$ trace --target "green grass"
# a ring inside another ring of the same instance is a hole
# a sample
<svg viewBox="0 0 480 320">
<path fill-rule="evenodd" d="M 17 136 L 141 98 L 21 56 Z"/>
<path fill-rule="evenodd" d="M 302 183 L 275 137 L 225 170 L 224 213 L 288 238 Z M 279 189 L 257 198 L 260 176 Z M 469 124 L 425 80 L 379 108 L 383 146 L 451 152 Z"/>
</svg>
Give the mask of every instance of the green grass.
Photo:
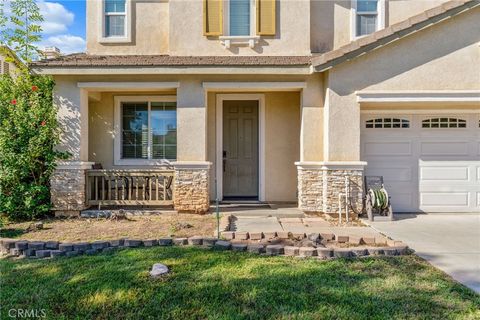
<svg viewBox="0 0 480 320">
<path fill-rule="evenodd" d="M 10 308 L 45 309 L 48 319 L 295 319 L 480 319 L 480 297 L 431 266 L 416 256 L 372 258 L 353 260 L 337 260 L 325 262 L 281 257 L 268 257 L 251 255 L 246 253 L 220 252 L 198 248 L 156 247 L 157 248 L 124 250 L 113 253 L 52 260 L 0 260 L 1 273 L 1 318 L 5 319 Z M 168 265 L 173 271 L 163 279 L 151 280 L 147 274 L 152 265 L 158 262 Z"/>
</svg>

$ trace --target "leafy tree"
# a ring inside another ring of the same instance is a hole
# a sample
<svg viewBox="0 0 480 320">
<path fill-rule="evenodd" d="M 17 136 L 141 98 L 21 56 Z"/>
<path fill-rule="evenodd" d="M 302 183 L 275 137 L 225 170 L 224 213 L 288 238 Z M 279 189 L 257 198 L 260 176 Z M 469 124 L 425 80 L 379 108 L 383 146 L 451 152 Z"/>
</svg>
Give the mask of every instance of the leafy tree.
<svg viewBox="0 0 480 320">
<path fill-rule="evenodd" d="M 37 218 L 49 213 L 51 207 L 50 198 L 50 178 L 55 168 L 56 160 L 67 158 L 67 154 L 55 150 L 55 146 L 59 143 L 59 127 L 57 121 L 57 110 L 53 103 L 53 94 L 54 82 L 52 78 L 47 76 L 30 74 L 27 68 L 23 68 L 20 73 L 13 76 L 7 75 L 0 76 L 0 221 L 5 217 L 16 220 Z M 40 26 L 37 24 L 43 20 L 36 3 L 32 0 L 20 0 L 10 1 L 11 14 L 9 18 L 14 30 L 5 31 L 7 20 L 4 10 L 5 0 L 0 0 L 0 25 L 2 41 L 10 46 L 25 63 L 31 62 L 36 57 L 38 50 L 33 43 L 40 41 Z"/>
<path fill-rule="evenodd" d="M 41 32 L 42 30 L 40 24 L 43 20 L 43 19 L 38 6 L 34 0 L 17 0 L 9 2 L 11 11 L 10 20 L 13 25 L 13 30 L 7 34 L 7 40 L 6 42 L 26 64 L 34 60 L 38 56 L 39 51 L 35 44 L 41 40 Z M 5 20 L 5 14 L 0 14 Z"/>
<path fill-rule="evenodd" d="M 18 77 L 3 76 L 0 80 L 0 212 L 12 219 L 31 219 L 42 216 L 48 213 L 50 209 L 50 195 L 49 182 L 57 160 L 66 158 L 66 154 L 56 151 L 55 147 L 59 141 L 59 130 L 57 120 L 57 111 L 53 104 L 53 93 L 54 81 L 49 77 L 23 74 Z"/>
<path fill-rule="evenodd" d="M 6 44 L 7 24 L 8 20 L 5 14 L 5 6 L 6 0 L 0 0 L 0 46 L 5 45 L 7 45 Z"/>
</svg>

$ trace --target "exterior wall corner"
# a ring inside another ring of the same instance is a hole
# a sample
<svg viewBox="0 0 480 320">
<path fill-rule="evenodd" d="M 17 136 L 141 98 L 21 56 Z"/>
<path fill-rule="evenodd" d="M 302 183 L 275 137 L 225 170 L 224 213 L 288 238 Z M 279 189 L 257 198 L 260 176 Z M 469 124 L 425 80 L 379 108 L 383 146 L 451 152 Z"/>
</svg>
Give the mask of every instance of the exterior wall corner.
<svg viewBox="0 0 480 320">
<path fill-rule="evenodd" d="M 68 212 L 71 217 L 73 211 L 77 213 L 87 208 L 86 201 L 86 171 L 91 168 L 92 164 L 87 162 L 72 161 L 70 162 L 59 163 L 51 177 L 50 184 L 51 201 L 53 206 L 52 210 L 55 212 L 55 215 L 65 215 L 61 212 Z"/>
<path fill-rule="evenodd" d="M 209 190 L 210 168 L 211 163 L 207 162 L 175 162 L 174 165 L 175 169 L 174 190 L 174 209 L 180 212 L 193 213 L 202 214 L 208 212 L 210 204 Z"/>
<path fill-rule="evenodd" d="M 306 212 L 318 212 L 330 214 L 338 214 L 341 208 L 344 215 L 346 205 L 345 196 L 348 192 L 348 208 L 350 216 L 361 212 L 363 205 L 363 168 L 364 164 L 360 162 L 354 164 L 346 162 L 345 163 L 307 162 L 297 162 L 298 180 L 298 198 L 299 208 Z"/>
</svg>

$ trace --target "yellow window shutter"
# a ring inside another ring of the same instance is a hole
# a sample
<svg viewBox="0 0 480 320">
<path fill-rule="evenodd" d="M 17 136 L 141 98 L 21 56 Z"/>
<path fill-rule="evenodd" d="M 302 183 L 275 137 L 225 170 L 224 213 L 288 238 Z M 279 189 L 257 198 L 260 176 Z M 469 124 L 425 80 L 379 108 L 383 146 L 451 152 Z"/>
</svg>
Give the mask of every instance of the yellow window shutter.
<svg viewBox="0 0 480 320">
<path fill-rule="evenodd" d="M 223 0 L 203 0 L 204 29 L 204 36 L 219 36 L 223 34 Z"/>
<path fill-rule="evenodd" d="M 276 31 L 276 0 L 256 0 L 257 25 L 256 26 L 257 31 L 257 35 L 275 35 Z"/>
</svg>

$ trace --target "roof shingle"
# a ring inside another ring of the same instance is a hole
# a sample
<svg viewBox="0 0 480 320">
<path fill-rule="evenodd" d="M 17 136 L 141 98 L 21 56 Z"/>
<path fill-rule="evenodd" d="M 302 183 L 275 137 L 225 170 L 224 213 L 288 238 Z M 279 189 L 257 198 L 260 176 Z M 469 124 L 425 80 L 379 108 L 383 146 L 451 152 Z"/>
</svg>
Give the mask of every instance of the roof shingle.
<svg viewBox="0 0 480 320">
<path fill-rule="evenodd" d="M 108 67 L 138 67 L 177 66 L 308 66 L 311 62 L 311 56 L 180 56 L 158 55 L 89 55 L 83 53 L 68 55 L 53 59 L 41 60 L 32 64 L 35 67 L 95 67 L 99 66 Z"/>
<path fill-rule="evenodd" d="M 316 72 L 322 72 L 342 62 L 350 60 L 365 53 L 376 49 L 394 41 L 409 35 L 421 29 L 480 5 L 480 0 L 451 0 L 407 19 L 354 41 L 337 49 L 315 56 L 191 56 L 147 55 L 90 55 L 83 53 L 67 55 L 52 59 L 42 60 L 32 63 L 32 68 L 41 67 L 72 68 L 111 67 L 205 67 L 211 66 L 218 67 L 234 66 L 239 67 L 246 67 L 250 66 L 259 67 L 279 66 L 288 67 L 313 65 Z"/>
</svg>

